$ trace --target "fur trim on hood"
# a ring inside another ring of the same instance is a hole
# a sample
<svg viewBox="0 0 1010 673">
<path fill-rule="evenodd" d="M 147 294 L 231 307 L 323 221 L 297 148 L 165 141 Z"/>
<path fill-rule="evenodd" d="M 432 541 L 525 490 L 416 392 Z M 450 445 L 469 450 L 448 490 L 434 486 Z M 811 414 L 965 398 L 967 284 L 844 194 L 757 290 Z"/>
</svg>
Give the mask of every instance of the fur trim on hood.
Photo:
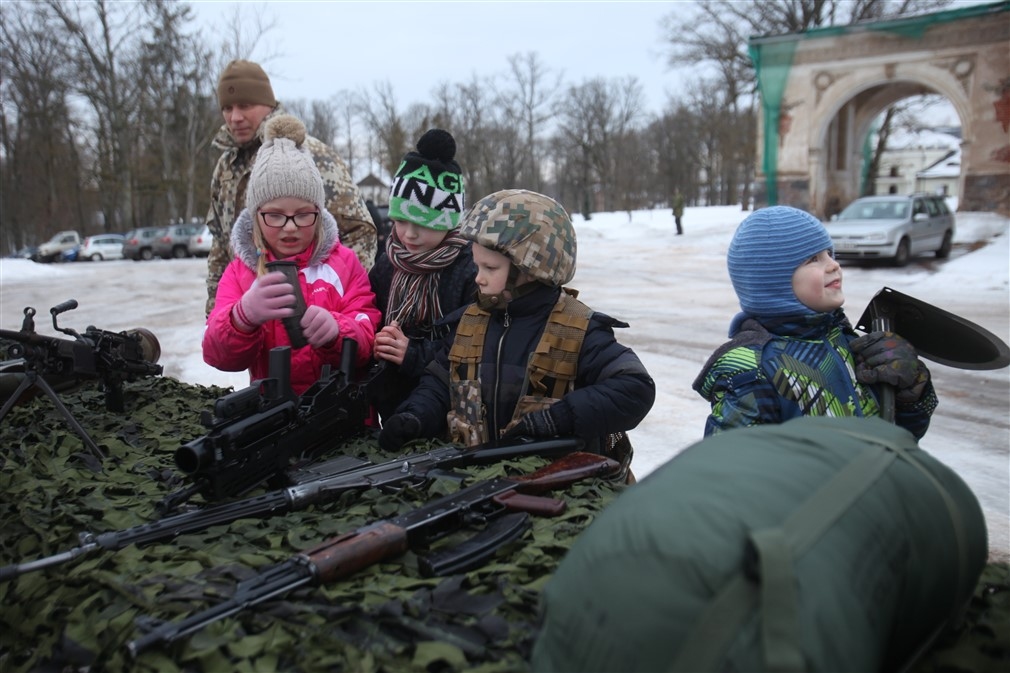
<svg viewBox="0 0 1010 673">
<path fill-rule="evenodd" d="M 255 224 L 254 218 L 248 209 L 243 209 L 232 228 L 230 243 L 233 255 L 240 260 L 249 268 L 255 272 L 257 268 L 258 255 L 253 243 L 253 232 L 252 228 Z M 336 221 L 332 214 L 327 210 L 323 210 L 319 213 L 322 220 L 321 235 L 307 265 L 311 266 L 323 263 L 329 256 L 334 247 L 339 244 L 339 233 Z"/>
</svg>

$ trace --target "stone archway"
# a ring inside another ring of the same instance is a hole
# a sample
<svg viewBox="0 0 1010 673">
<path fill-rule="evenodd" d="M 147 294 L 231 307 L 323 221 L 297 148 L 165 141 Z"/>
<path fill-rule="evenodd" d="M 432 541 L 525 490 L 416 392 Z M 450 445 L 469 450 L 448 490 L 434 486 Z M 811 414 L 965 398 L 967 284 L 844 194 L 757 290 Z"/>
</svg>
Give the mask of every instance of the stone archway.
<svg viewBox="0 0 1010 673">
<path fill-rule="evenodd" d="M 1010 1 L 1006 1 L 917 17 L 841 27 L 822 28 L 795 34 L 753 38 L 749 45 L 758 71 L 761 105 L 759 110 L 757 206 L 778 203 L 798 206 L 824 218 L 859 195 L 863 143 L 869 135 L 873 121 L 890 105 L 909 96 L 938 92 L 949 100 L 962 123 L 962 162 L 959 209 L 969 211 L 996 211 L 1010 216 Z"/>
</svg>

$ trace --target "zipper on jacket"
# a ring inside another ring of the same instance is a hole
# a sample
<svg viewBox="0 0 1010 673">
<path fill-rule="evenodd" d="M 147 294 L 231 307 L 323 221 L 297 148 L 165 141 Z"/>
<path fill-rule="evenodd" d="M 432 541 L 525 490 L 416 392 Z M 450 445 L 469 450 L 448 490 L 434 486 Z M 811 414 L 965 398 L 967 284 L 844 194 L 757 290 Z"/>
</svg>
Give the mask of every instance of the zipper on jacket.
<svg viewBox="0 0 1010 673">
<path fill-rule="evenodd" d="M 500 366 L 501 362 L 501 356 L 503 343 L 511 323 L 510 315 L 506 306 L 503 321 L 503 330 L 497 345 L 496 362 L 496 370 L 495 387 L 493 396 L 492 415 L 492 423 L 489 427 L 489 434 L 493 434 L 496 445 L 500 435 L 497 420 L 501 374 Z"/>
<path fill-rule="evenodd" d="M 851 370 L 843 355 L 839 351 L 832 339 L 832 334 L 837 331 L 838 337 L 840 342 L 844 341 L 844 332 L 837 328 L 831 328 L 823 338 L 823 342 L 827 345 L 829 351 L 833 356 L 836 362 L 846 376 L 849 382 L 849 393 L 853 401 L 854 409 L 854 415 L 863 418 L 864 414 L 858 389 L 859 382 L 855 377 L 854 369 Z"/>
</svg>

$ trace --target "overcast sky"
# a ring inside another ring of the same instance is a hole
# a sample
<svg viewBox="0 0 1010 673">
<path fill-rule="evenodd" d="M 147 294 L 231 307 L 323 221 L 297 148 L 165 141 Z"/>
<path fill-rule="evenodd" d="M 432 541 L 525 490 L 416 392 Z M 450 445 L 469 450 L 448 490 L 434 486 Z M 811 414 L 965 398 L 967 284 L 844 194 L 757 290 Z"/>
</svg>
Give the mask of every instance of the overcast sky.
<svg viewBox="0 0 1010 673">
<path fill-rule="evenodd" d="M 667 104 L 667 91 L 675 92 L 687 82 L 686 72 L 667 69 L 660 20 L 667 14 L 691 11 L 689 0 L 674 2 L 556 2 L 544 1 L 403 2 L 357 1 L 240 3 L 251 12 L 257 8 L 277 25 L 267 36 L 270 46 L 257 47 L 251 59 L 260 61 L 271 78 L 276 97 L 283 102 L 298 99 L 326 99 L 342 90 L 372 89 L 375 83 L 388 81 L 395 91 L 400 108 L 428 100 L 439 82 L 468 83 L 475 73 L 481 77 L 508 72 L 508 56 L 536 51 L 542 63 L 555 73 L 563 71 L 563 84 L 578 84 L 593 77 L 616 78 L 634 74 L 644 88 L 646 110 L 656 113 Z M 233 16 L 237 2 L 191 2 L 200 24 L 214 25 Z"/>
</svg>

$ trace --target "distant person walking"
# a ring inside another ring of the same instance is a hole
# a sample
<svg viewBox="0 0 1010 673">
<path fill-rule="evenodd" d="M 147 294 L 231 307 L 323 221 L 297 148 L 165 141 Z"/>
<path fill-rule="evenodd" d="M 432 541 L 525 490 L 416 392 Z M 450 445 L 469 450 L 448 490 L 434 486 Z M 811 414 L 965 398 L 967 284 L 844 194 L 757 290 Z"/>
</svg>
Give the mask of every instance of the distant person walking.
<svg viewBox="0 0 1010 673">
<path fill-rule="evenodd" d="M 208 256 L 207 299 L 206 312 L 208 316 L 213 310 L 218 282 L 233 256 L 229 247 L 233 223 L 245 206 L 246 192 L 255 159 L 263 141 L 264 122 L 284 113 L 282 105 L 275 99 L 269 79 L 259 64 L 245 60 L 235 60 L 227 65 L 218 82 L 217 94 L 224 122 L 212 144 L 222 152 L 212 176 L 210 209 L 206 220 L 214 239 Z M 353 251 L 367 271 L 375 262 L 377 243 L 376 226 L 343 160 L 330 147 L 312 136 L 307 136 L 304 145 L 312 157 L 322 178 L 325 192 L 324 208 L 335 217 L 342 245 Z"/>
<path fill-rule="evenodd" d="M 679 189 L 676 189 L 673 198 L 673 214 L 675 218 L 676 227 L 677 231 L 677 235 L 683 235 L 682 220 L 684 209 L 684 198 Z"/>
</svg>

